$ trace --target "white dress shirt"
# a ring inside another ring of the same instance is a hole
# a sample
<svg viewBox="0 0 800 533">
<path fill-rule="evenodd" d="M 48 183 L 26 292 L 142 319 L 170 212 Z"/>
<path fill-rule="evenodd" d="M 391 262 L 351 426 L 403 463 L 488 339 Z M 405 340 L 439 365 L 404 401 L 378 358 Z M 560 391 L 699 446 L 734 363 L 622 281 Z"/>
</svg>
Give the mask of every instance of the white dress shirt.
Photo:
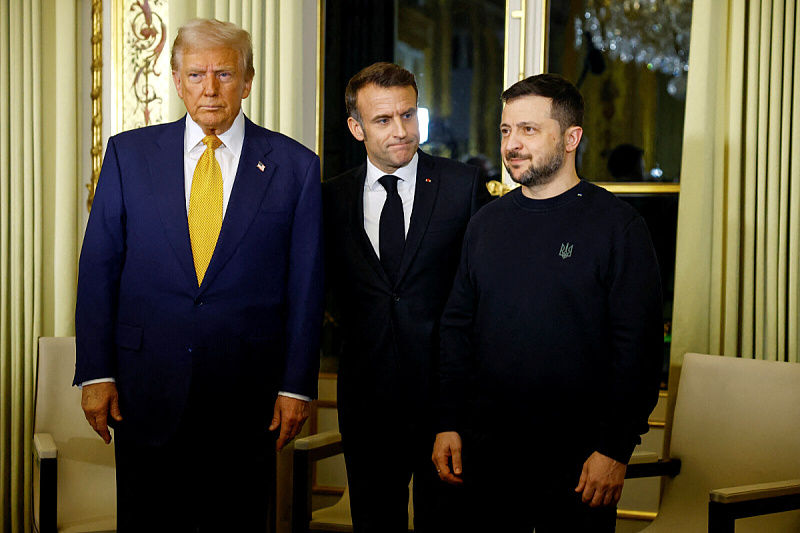
<svg viewBox="0 0 800 533">
<path fill-rule="evenodd" d="M 363 195 L 364 213 L 364 229 L 376 253 L 380 258 L 379 245 L 379 226 L 381 213 L 387 196 L 387 192 L 378 180 L 387 174 L 376 167 L 368 158 L 366 176 Z M 398 193 L 402 201 L 404 218 L 404 231 L 407 236 L 411 218 L 415 192 L 418 163 L 418 156 L 416 152 L 411 161 L 391 174 L 399 178 L 397 185 Z"/>
<path fill-rule="evenodd" d="M 238 166 L 243 146 L 245 131 L 244 113 L 241 109 L 230 128 L 225 132 L 217 136 L 223 144 L 217 148 L 214 154 L 220 166 L 223 179 L 223 222 L 226 213 Z M 184 134 L 184 172 L 186 212 L 188 217 L 192 180 L 199 159 L 206 147 L 201 140 L 206 136 L 201 127 L 187 113 Z M 281 391 L 279 395 L 285 396 L 310 402 L 310 397 Z M 103 382 L 115 382 L 115 378 L 101 378 L 84 382 L 80 386 Z"/>
</svg>

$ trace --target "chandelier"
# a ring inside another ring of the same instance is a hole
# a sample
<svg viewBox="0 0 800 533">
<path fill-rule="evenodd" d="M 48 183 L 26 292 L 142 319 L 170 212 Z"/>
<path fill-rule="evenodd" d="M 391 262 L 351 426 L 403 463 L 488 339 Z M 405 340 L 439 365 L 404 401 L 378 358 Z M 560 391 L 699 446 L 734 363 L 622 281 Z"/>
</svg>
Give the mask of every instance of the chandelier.
<svg viewBox="0 0 800 533">
<path fill-rule="evenodd" d="M 589 47 L 600 51 L 611 60 L 619 60 L 625 63 L 634 61 L 652 71 L 664 73 L 672 77 L 667 85 L 667 91 L 671 96 L 681 99 L 685 98 L 691 24 L 692 0 L 586 0 L 583 16 L 575 19 L 575 48 L 580 48 L 586 40 Z"/>
</svg>

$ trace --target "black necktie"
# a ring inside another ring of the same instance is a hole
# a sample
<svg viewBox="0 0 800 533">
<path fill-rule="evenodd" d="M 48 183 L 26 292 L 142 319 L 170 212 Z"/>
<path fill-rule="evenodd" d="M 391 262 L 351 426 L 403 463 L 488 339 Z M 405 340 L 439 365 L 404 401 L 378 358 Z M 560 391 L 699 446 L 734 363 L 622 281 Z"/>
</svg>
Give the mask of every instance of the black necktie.
<svg viewBox="0 0 800 533">
<path fill-rule="evenodd" d="M 387 196 L 381 214 L 379 228 L 379 246 L 380 260 L 392 284 L 395 284 L 403 254 L 405 241 L 404 218 L 402 201 L 398 193 L 397 184 L 399 178 L 389 175 L 385 175 L 378 180 L 387 192 Z"/>
</svg>

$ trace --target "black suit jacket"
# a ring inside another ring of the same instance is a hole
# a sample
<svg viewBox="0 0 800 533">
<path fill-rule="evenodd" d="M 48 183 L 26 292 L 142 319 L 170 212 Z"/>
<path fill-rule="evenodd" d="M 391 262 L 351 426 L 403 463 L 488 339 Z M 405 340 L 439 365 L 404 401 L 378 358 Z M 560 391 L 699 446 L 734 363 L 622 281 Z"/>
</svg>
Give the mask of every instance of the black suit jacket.
<svg viewBox="0 0 800 533">
<path fill-rule="evenodd" d="M 343 330 L 338 379 L 339 424 L 343 432 L 348 431 L 365 416 L 384 410 L 388 406 L 399 407 L 412 418 L 429 406 L 430 388 L 435 370 L 433 366 L 439 347 L 439 323 L 458 265 L 463 237 L 469 219 L 489 198 L 480 169 L 420 152 L 413 209 L 398 281 L 392 286 L 364 229 L 363 204 L 366 163 L 322 184 L 328 282 L 334 291 L 341 313 L 340 323 Z"/>
</svg>

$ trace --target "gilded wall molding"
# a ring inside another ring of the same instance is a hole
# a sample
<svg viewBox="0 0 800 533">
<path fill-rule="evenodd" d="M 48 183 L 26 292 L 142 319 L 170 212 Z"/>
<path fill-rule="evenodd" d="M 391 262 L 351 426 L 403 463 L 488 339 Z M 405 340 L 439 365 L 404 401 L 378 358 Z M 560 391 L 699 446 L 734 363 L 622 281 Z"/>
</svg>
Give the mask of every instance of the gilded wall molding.
<svg viewBox="0 0 800 533">
<path fill-rule="evenodd" d="M 91 93 L 92 109 L 91 135 L 92 139 L 91 152 L 91 162 L 92 172 L 89 184 L 87 184 L 88 192 L 87 209 L 91 210 L 92 204 L 97 183 L 102 164 L 102 124 L 103 120 L 102 111 L 102 73 L 103 63 L 102 52 L 103 34 L 102 30 L 103 0 L 92 0 L 92 35 L 91 39 L 92 55 L 91 67 L 92 85 Z"/>
</svg>

